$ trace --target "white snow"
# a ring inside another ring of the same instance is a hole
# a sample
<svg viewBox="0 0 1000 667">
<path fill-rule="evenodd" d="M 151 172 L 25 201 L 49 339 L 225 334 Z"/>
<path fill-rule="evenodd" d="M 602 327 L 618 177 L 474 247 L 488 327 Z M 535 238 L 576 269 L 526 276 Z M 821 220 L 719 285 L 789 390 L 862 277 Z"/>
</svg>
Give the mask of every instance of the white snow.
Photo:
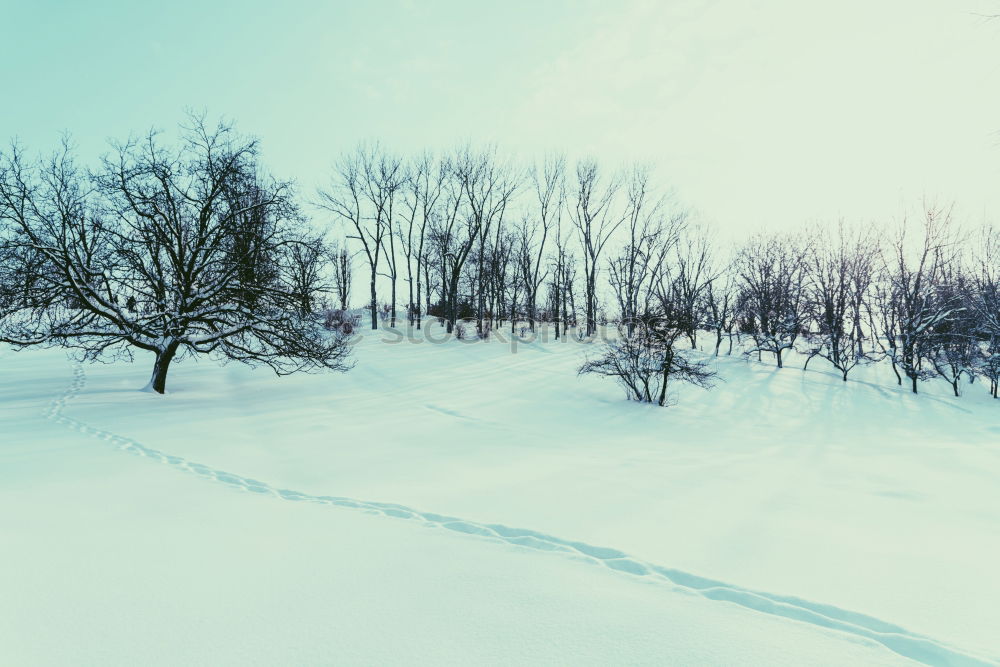
<svg viewBox="0 0 1000 667">
<path fill-rule="evenodd" d="M 1000 406 L 977 384 L 956 400 L 945 383 L 929 384 L 915 397 L 884 367 L 856 371 L 846 384 L 815 359 L 807 372 L 730 358 L 717 361 L 724 382 L 711 391 L 682 388 L 677 405 L 664 409 L 627 402 L 613 383 L 574 374 L 586 347 L 570 343 L 479 343 L 386 343 L 398 336 L 368 333 L 356 349 L 357 366 L 347 374 L 275 376 L 269 370 L 186 360 L 171 367 L 166 397 L 136 391 L 147 381 L 153 355 L 138 355 L 136 363 L 75 366 L 61 351 L 0 351 L 0 663 L 23 665 L 240 664 L 915 664 L 995 664 L 1000 663 L 1000 575 Z"/>
</svg>

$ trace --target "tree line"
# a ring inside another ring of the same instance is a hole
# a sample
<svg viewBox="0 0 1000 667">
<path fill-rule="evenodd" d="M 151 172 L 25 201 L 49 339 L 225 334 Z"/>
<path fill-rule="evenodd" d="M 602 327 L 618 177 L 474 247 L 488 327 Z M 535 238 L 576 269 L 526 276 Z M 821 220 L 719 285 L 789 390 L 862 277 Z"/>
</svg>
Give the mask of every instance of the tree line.
<svg viewBox="0 0 1000 667">
<path fill-rule="evenodd" d="M 80 168 L 68 143 L 45 160 L 29 160 L 17 144 L 0 154 L 0 340 L 16 346 L 57 345 L 75 348 L 88 358 L 148 351 L 156 358 L 149 388 L 162 393 L 169 364 L 179 354 L 209 353 L 225 359 L 269 366 L 279 373 L 318 369 L 347 370 L 352 284 L 362 284 L 370 327 L 422 326 L 430 316 L 453 332 L 487 338 L 504 323 L 534 331 L 543 322 L 558 336 L 592 340 L 600 328 L 615 332 L 580 371 L 615 377 L 634 400 L 666 404 L 671 377 L 709 387 L 714 375 L 696 347 L 768 357 L 783 368 L 791 351 L 828 363 L 845 380 L 857 366 L 887 359 L 899 382 L 917 393 L 920 381 L 941 376 L 959 395 L 961 382 L 983 378 L 995 398 L 1000 370 L 1000 236 L 994 229 L 965 233 L 947 208 L 924 206 L 919 218 L 892 223 L 881 232 L 841 223 L 809 226 L 794 234 L 758 233 L 740 245 L 722 244 L 656 183 L 648 166 L 609 169 L 595 160 L 548 156 L 526 167 L 487 147 L 403 157 L 377 144 L 363 144 L 336 159 L 329 180 L 306 204 L 290 182 L 271 177 L 260 160 L 258 141 L 238 134 L 230 124 L 209 125 L 202 116 L 191 116 L 175 146 L 154 132 L 119 142 L 95 169 Z"/>
<path fill-rule="evenodd" d="M 328 186 L 320 190 L 320 206 L 346 227 L 347 241 L 361 248 L 368 281 L 371 328 L 378 328 L 379 284 L 390 291 L 385 304 L 388 326 L 396 326 L 397 311 L 418 327 L 427 314 L 442 318 L 449 332 L 463 320 L 473 323 L 476 335 L 486 338 L 497 325 L 522 323 L 533 332 L 538 322 L 553 324 L 556 338 L 570 333 L 588 339 L 609 322 L 618 331 L 601 358 L 588 361 L 581 370 L 616 377 L 632 399 L 664 404 L 670 376 L 708 386 L 713 378 L 706 364 L 687 353 L 707 333 L 716 356 L 725 342 L 729 355 L 736 340 L 743 354 L 769 355 L 780 369 L 793 349 L 805 356 L 805 367 L 818 358 L 830 364 L 846 381 L 853 368 L 887 359 L 898 381 L 917 393 L 920 380 L 943 377 L 958 396 L 962 380 L 984 379 L 995 398 L 1000 367 L 1000 234 L 990 227 L 972 235 L 963 231 L 948 208 L 925 204 L 917 217 L 888 223 L 882 232 L 843 223 L 814 224 L 796 233 L 758 233 L 741 245 L 722 245 L 653 181 L 651 169 L 639 166 L 609 171 L 592 159 L 570 165 L 564 157 L 548 157 L 524 169 L 491 150 L 463 148 L 446 155 L 423 154 L 409 161 L 373 143 L 343 155 Z"/>
</svg>

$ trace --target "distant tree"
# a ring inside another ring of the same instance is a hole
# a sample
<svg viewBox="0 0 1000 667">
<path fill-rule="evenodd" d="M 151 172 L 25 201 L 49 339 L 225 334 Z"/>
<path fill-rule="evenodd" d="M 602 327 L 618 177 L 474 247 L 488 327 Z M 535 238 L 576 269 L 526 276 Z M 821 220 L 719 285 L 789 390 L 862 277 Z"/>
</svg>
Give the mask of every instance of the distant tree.
<svg viewBox="0 0 1000 667">
<path fill-rule="evenodd" d="M 524 287 L 529 328 L 534 331 L 537 318 L 538 291 L 548 276 L 548 271 L 544 271 L 546 243 L 553 228 L 559 228 L 565 203 L 565 159 L 560 156 L 547 158 L 542 164 L 533 166 L 531 173 L 537 207 L 523 220 L 518 232 L 518 245 L 517 260 L 520 277 Z"/>
<path fill-rule="evenodd" d="M 348 346 L 301 312 L 316 284 L 289 273 L 296 250 L 309 247 L 313 239 L 302 230 L 301 217 L 289 184 L 267 177 L 259 160 L 257 140 L 240 138 L 227 123 L 209 128 L 202 117 L 192 116 L 178 148 L 167 148 L 155 132 L 120 143 L 93 174 L 76 166 L 68 143 L 49 160 L 31 164 L 16 145 L 0 157 L 0 217 L 4 249 L 16 258 L 10 271 L 25 280 L 24 289 L 0 317 L 0 339 L 17 347 L 57 345 L 81 350 L 85 359 L 128 354 L 137 348 L 156 355 L 149 388 L 163 394 L 170 364 L 178 354 L 213 353 L 226 359 L 269 366 L 279 374 L 316 369 L 347 370 Z"/>
<path fill-rule="evenodd" d="M 491 232 L 502 223 L 518 182 L 509 166 L 499 161 L 494 150 L 477 152 L 465 147 L 450 160 L 451 169 L 442 194 L 443 203 L 440 217 L 436 219 L 433 231 L 433 238 L 441 268 L 443 300 L 447 330 L 450 334 L 459 318 L 460 302 L 459 289 L 470 253 L 476 250 L 470 288 L 478 331 L 482 334 L 486 311 L 487 251 Z"/>
<path fill-rule="evenodd" d="M 329 253 L 333 268 L 333 285 L 341 310 L 346 311 L 349 306 L 351 287 L 353 276 L 353 256 L 346 246 L 332 245 Z"/>
<path fill-rule="evenodd" d="M 396 250 L 397 237 L 401 232 L 399 223 L 394 212 L 395 204 L 398 198 L 394 193 L 388 197 L 385 219 L 386 231 L 385 241 L 381 247 L 385 260 L 386 272 L 379 274 L 389 280 L 390 290 L 390 301 L 388 305 L 388 317 L 382 319 L 388 319 L 390 328 L 395 328 L 398 308 L 397 290 L 399 273 L 398 262 L 398 254 Z M 403 166 L 398 177 L 400 181 L 395 185 L 398 191 L 402 191 L 402 185 L 409 178 L 405 170 Z"/>
<path fill-rule="evenodd" d="M 650 170 L 636 166 L 628 175 L 625 185 L 625 231 L 628 235 L 619 253 L 609 260 L 609 280 L 616 298 L 621 318 L 629 329 L 634 328 L 639 318 L 647 311 L 652 290 L 659 274 L 665 268 L 666 256 L 672 251 L 686 220 L 686 215 L 682 212 L 670 213 L 667 209 L 666 198 L 657 194 L 650 181 Z"/>
<path fill-rule="evenodd" d="M 455 175 L 458 179 L 463 193 L 466 214 L 477 231 L 476 238 L 477 255 L 475 259 L 476 276 L 474 286 L 477 330 L 481 336 L 484 332 L 484 322 L 486 318 L 487 288 L 486 282 L 489 278 L 487 258 L 487 250 L 492 233 L 499 233 L 506 212 L 520 183 L 520 175 L 515 173 L 511 166 L 499 159 L 494 148 L 477 153 L 467 150 L 461 152 L 455 162 Z"/>
<path fill-rule="evenodd" d="M 981 364 L 983 352 L 979 338 L 980 331 L 975 309 L 970 302 L 971 284 L 955 261 L 944 269 L 934 292 L 934 299 L 940 302 L 940 307 L 950 308 L 950 314 L 933 327 L 924 355 L 936 374 L 949 383 L 956 397 L 960 396 L 960 384 L 963 377 L 973 382 L 977 375 L 977 366 Z"/>
<path fill-rule="evenodd" d="M 505 315 L 509 316 L 512 334 L 514 330 L 518 314 L 519 299 L 523 285 L 518 272 L 516 257 L 517 249 L 516 232 L 507 230 L 505 225 L 497 225 L 495 234 L 487 255 L 487 278 L 486 282 L 488 315 L 496 326 L 500 326 Z"/>
<path fill-rule="evenodd" d="M 401 244 L 406 263 L 409 298 L 407 310 L 409 321 L 420 328 L 422 311 L 422 287 L 429 287 L 429 267 L 427 241 L 429 225 L 437 211 L 437 203 L 441 195 L 444 183 L 449 174 L 449 166 L 446 161 L 436 159 L 429 153 L 422 153 L 411 165 L 404 188 L 405 222 L 399 229 Z"/>
<path fill-rule="evenodd" d="M 330 251 L 322 236 L 304 236 L 300 241 L 288 244 L 288 250 L 284 255 L 284 274 L 288 276 L 290 290 L 299 296 L 299 312 L 304 319 L 312 314 L 321 295 L 331 292 L 330 286 L 327 282 L 325 270 Z"/>
<path fill-rule="evenodd" d="M 693 350 L 697 347 L 697 331 L 710 320 L 709 313 L 705 307 L 710 287 L 719 275 L 719 271 L 715 266 L 710 232 L 704 227 L 700 225 L 689 227 L 676 245 L 674 253 L 676 267 L 675 272 L 676 302 L 686 328 L 684 332 Z"/>
<path fill-rule="evenodd" d="M 728 259 L 713 266 L 711 271 L 712 279 L 708 281 L 704 291 L 704 314 L 706 327 L 715 333 L 716 339 L 713 355 L 718 356 L 723 340 L 729 339 L 727 355 L 732 355 L 733 339 L 737 323 L 737 281 L 732 269 L 732 259 Z"/>
<path fill-rule="evenodd" d="M 557 340 L 566 334 L 570 325 L 576 325 L 576 312 L 574 296 L 574 288 L 577 272 L 575 257 L 570 249 L 568 235 L 564 233 L 561 220 L 557 218 L 553 238 L 555 247 L 549 258 L 550 269 L 549 294 L 549 307 L 555 326 L 555 336 Z"/>
<path fill-rule="evenodd" d="M 666 277 L 656 288 L 656 304 L 651 311 L 644 313 L 631 328 L 625 323 L 619 323 L 617 337 L 604 344 L 603 355 L 587 361 L 579 368 L 579 374 L 594 374 L 613 378 L 624 388 L 629 399 L 664 406 L 668 405 L 668 389 L 671 378 L 707 388 L 712 386 L 715 375 L 706 362 L 694 359 L 686 352 L 677 349 L 677 342 L 686 335 L 687 325 L 681 293 L 675 280 Z"/>
<path fill-rule="evenodd" d="M 778 368 L 783 368 L 783 353 L 792 349 L 805 325 L 806 309 L 804 272 L 805 264 L 805 247 L 801 240 L 774 236 L 758 236 L 745 246 L 737 259 L 736 270 L 740 285 L 740 305 L 743 329 L 754 339 L 754 347 L 745 353 L 768 352 L 774 354 Z"/>
<path fill-rule="evenodd" d="M 923 212 L 918 235 L 912 237 L 913 225 L 904 220 L 881 250 L 879 279 L 874 291 L 873 308 L 873 328 L 878 334 L 876 339 L 890 360 L 898 382 L 902 383 L 899 370 L 910 380 L 912 393 L 918 393 L 918 381 L 934 376 L 935 372 L 922 364 L 930 352 L 936 329 L 942 326 L 961 305 L 953 297 L 947 298 L 941 288 L 944 278 L 953 262 L 957 246 L 950 210 L 929 206 Z"/>
<path fill-rule="evenodd" d="M 378 306 L 376 286 L 380 261 L 386 253 L 383 247 L 391 233 L 394 203 L 405 179 L 401 161 L 383 150 L 377 145 L 360 146 L 351 153 L 342 157 L 335 166 L 330 185 L 318 191 L 319 199 L 318 205 L 348 226 L 348 238 L 358 242 L 367 261 L 369 270 L 369 309 L 372 329 L 378 329 Z"/>
<path fill-rule="evenodd" d="M 812 326 L 808 338 L 809 347 L 804 369 L 815 356 L 824 359 L 841 373 L 842 380 L 846 382 L 850 371 L 860 364 L 872 361 L 872 357 L 863 351 L 865 307 L 873 281 L 877 245 L 869 234 L 850 230 L 841 222 L 834 234 L 822 227 L 811 230 L 812 243 L 806 255 L 806 302 Z"/>
<path fill-rule="evenodd" d="M 981 356 L 977 365 L 977 373 L 988 381 L 990 394 L 997 399 L 1000 382 L 1000 230 L 990 227 L 983 230 L 975 246 L 975 260 L 971 274 L 967 304 L 973 314 L 977 338 L 981 346 Z"/>
<path fill-rule="evenodd" d="M 615 209 L 616 198 L 622 184 L 622 178 L 616 175 L 608 179 L 602 178 L 598 164 L 592 160 L 578 162 L 576 169 L 576 183 L 571 195 L 570 217 L 576 227 L 583 252 L 583 277 L 585 292 L 585 324 L 587 337 L 595 333 L 597 324 L 597 280 L 600 259 L 608 241 L 625 220 L 625 216 Z"/>
<path fill-rule="evenodd" d="M 463 214 L 464 191 L 461 179 L 456 173 L 454 163 L 449 161 L 448 175 L 443 185 L 440 213 L 433 221 L 429 233 L 434 256 L 439 266 L 441 299 L 440 314 L 444 318 L 447 332 L 452 334 L 460 317 L 465 317 L 460 312 L 460 286 L 466 262 L 479 236 L 481 228 L 477 219 Z"/>
</svg>

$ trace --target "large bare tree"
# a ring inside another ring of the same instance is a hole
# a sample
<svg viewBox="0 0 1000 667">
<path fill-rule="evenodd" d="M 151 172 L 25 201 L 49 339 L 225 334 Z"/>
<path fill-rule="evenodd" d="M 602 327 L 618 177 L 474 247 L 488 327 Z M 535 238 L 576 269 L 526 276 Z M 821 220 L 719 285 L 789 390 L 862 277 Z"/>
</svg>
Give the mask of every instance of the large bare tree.
<svg viewBox="0 0 1000 667">
<path fill-rule="evenodd" d="M 17 346 L 58 345 L 77 349 L 89 360 L 106 355 L 129 355 L 137 348 L 156 356 L 149 388 L 163 394 L 170 364 L 179 354 L 214 353 L 226 359 L 271 366 L 278 374 L 317 369 L 346 370 L 348 350 L 343 340 L 324 331 L 302 311 L 315 284 L 287 272 L 296 254 L 314 242 L 305 231 L 290 185 L 267 176 L 259 160 L 257 140 L 239 137 L 228 123 L 209 127 L 201 116 L 192 116 L 177 147 L 168 147 L 156 132 L 120 143 L 93 174 L 77 166 L 68 143 L 48 161 L 29 162 L 17 146 L 0 156 L 0 218 L 3 222 L 3 246 L 21 258 L 13 270 L 28 279 L 24 293 L 0 317 L 0 339 Z"/>
</svg>

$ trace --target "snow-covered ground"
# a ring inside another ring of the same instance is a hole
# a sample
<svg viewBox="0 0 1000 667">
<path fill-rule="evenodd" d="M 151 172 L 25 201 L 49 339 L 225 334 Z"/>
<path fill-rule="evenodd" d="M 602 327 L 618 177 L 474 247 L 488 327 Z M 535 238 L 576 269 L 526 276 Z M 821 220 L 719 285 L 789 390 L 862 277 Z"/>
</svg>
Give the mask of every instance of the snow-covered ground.
<svg viewBox="0 0 1000 667">
<path fill-rule="evenodd" d="M 356 348 L 357 367 L 347 374 L 276 377 L 268 370 L 189 359 L 172 367 L 166 397 L 142 393 L 152 361 L 78 366 L 57 350 L 0 353 L 0 663 L 16 665 L 253 664 L 914 664 L 998 664 L 1000 658 L 1000 406 L 978 384 L 957 400 L 943 383 L 916 397 L 896 385 L 888 368 L 865 369 L 845 384 L 815 359 L 807 372 L 725 357 L 716 362 L 723 381 L 714 390 L 682 389 L 676 406 L 664 409 L 627 402 L 615 384 L 574 373 L 588 347 L 555 341 L 510 344 L 399 342 L 393 334 L 367 334 Z"/>
</svg>

